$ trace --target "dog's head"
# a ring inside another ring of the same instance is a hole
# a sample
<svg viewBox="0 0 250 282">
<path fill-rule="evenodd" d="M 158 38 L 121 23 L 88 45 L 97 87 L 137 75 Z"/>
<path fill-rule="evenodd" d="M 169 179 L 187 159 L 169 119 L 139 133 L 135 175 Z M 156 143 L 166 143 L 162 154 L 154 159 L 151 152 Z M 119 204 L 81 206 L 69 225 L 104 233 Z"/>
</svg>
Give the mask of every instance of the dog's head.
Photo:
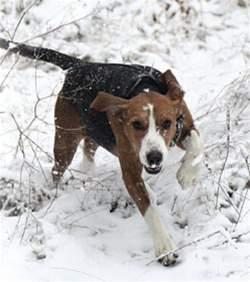
<svg viewBox="0 0 250 282">
<path fill-rule="evenodd" d="M 166 159 L 169 147 L 176 134 L 176 121 L 180 113 L 183 95 L 183 92 L 178 82 L 170 70 L 169 70 L 162 74 L 162 79 L 167 87 L 167 91 L 166 95 L 151 91 L 143 92 L 128 100 L 116 97 L 101 91 L 91 105 L 91 108 L 97 111 L 106 112 L 113 125 L 116 124 L 126 137 L 126 138 L 139 158 L 146 171 L 151 174 L 155 174 L 159 173 Z M 116 121 L 112 123 L 112 119 Z"/>
</svg>

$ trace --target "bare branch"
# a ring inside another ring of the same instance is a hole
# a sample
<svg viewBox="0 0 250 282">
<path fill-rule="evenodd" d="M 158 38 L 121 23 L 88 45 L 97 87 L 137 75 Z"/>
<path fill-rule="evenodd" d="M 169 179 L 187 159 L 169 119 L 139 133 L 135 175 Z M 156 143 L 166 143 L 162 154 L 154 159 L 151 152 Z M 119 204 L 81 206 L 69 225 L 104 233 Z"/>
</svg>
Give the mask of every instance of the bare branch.
<svg viewBox="0 0 250 282">
<path fill-rule="evenodd" d="M 242 204 L 241 205 L 238 217 L 233 230 L 235 231 L 237 227 L 239 222 L 242 215 L 243 209 L 245 205 L 246 201 L 248 198 L 248 194 L 250 187 L 250 180 L 248 180 L 245 186 L 245 191 L 246 189 Z M 250 168 L 248 162 L 248 157 L 247 158 L 246 156 L 245 161 L 248 171 L 250 177 Z"/>
<path fill-rule="evenodd" d="M 226 164 L 228 160 L 230 148 L 230 139 L 231 141 L 230 134 L 230 111 L 231 110 L 227 109 L 227 116 L 226 120 L 227 132 L 227 136 L 226 151 L 226 155 L 224 161 L 219 177 L 217 187 L 216 209 L 220 208 L 219 207 L 219 197 L 221 185 L 222 176 L 224 172 L 226 165 Z"/>
<path fill-rule="evenodd" d="M 189 247 L 193 245 L 197 245 L 199 243 L 217 235 L 222 233 L 221 230 L 218 230 L 214 232 L 200 238 L 194 240 L 179 247 L 174 249 L 174 250 L 167 252 L 166 252 L 155 258 L 146 264 L 146 265 L 150 265 L 150 264 L 159 260 L 166 256 L 176 253 L 180 251 L 185 248 Z"/>
<path fill-rule="evenodd" d="M 23 12 L 17 23 L 13 33 L 11 37 L 11 40 L 14 40 L 15 36 L 20 25 L 25 16 L 32 8 L 32 7 L 36 5 L 40 0 L 36 0 L 30 4 Z"/>
<path fill-rule="evenodd" d="M 61 24 L 45 32 L 34 36 L 27 39 L 22 42 L 25 43 L 26 43 L 30 41 L 35 39 L 40 38 L 47 36 L 47 35 L 65 27 L 76 23 L 86 19 L 91 16 L 93 16 L 99 13 L 105 7 L 95 7 L 91 12 L 86 15 L 73 20 L 66 23 Z"/>
</svg>

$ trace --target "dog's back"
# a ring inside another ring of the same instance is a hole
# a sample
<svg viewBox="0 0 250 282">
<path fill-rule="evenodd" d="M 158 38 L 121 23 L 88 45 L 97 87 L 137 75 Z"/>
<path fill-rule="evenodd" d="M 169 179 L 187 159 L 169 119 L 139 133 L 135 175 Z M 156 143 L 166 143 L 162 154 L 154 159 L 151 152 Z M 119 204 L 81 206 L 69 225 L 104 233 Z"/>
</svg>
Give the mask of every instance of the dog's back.
<svg viewBox="0 0 250 282">
<path fill-rule="evenodd" d="M 0 38 L 0 48 L 6 49 L 11 53 L 15 53 L 31 59 L 41 60 L 55 65 L 67 71 L 63 87 L 60 96 L 66 99 L 68 102 L 73 104 L 79 112 L 82 121 L 84 119 L 84 126 L 87 134 L 100 145 L 110 151 L 116 142 L 109 124 L 105 113 L 97 113 L 89 110 L 90 105 L 96 97 L 99 91 L 103 91 L 118 97 L 129 99 L 146 89 L 150 91 L 155 91 L 163 94 L 167 92 L 166 86 L 161 79 L 161 72 L 149 66 L 120 64 L 88 63 L 76 58 L 54 50 L 41 47 L 36 47 L 7 40 Z"/>
</svg>

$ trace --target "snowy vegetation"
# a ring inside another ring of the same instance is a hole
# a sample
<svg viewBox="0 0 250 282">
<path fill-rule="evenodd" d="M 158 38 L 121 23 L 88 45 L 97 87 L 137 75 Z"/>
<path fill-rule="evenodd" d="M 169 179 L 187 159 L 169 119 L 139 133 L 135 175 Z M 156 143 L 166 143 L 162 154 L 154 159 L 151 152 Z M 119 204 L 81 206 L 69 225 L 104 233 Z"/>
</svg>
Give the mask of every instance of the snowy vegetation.
<svg viewBox="0 0 250 282">
<path fill-rule="evenodd" d="M 250 1 L 187 0 L 96 1 L 0 0 L 0 37 L 51 48 L 91 61 L 147 64 L 163 71 L 171 67 L 185 90 L 185 98 L 203 138 L 205 151 L 200 177 L 190 189 L 182 191 L 176 180 L 176 174 L 183 152 L 174 148 L 169 158 L 169 163 L 165 173 L 149 180 L 154 190 L 163 219 L 176 242 L 182 259 L 180 263 L 171 269 L 165 268 L 153 261 L 154 254 L 150 237 L 141 217 L 126 193 L 117 159 L 101 149 L 97 151 L 95 174 L 83 173 L 81 167 L 82 153 L 80 148 L 72 164 L 66 173 L 59 189 L 55 189 L 52 183 L 50 172 L 53 162 L 53 112 L 56 96 L 63 82 L 64 73 L 49 64 L 32 61 L 0 51 L 0 154 L 1 158 L 0 167 L 0 280 L 47 281 L 65 280 L 74 281 L 123 281 L 222 280 L 228 278 L 249 281 L 250 203 L 250 118 Z"/>
</svg>

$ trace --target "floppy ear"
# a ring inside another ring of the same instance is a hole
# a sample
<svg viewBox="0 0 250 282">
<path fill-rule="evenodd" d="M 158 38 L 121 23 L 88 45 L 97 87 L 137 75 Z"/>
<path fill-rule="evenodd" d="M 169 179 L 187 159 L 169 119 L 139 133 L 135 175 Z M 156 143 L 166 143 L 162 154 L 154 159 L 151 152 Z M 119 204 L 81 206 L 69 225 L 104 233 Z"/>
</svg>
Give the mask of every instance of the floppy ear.
<svg viewBox="0 0 250 282">
<path fill-rule="evenodd" d="M 112 95 L 105 92 L 98 92 L 97 96 L 96 97 L 92 103 L 91 102 L 90 108 L 95 110 L 96 111 L 101 112 L 105 112 L 113 114 L 119 113 L 118 112 L 126 109 L 127 108 L 128 100 L 118 97 Z"/>
<path fill-rule="evenodd" d="M 166 94 L 171 98 L 171 100 L 177 101 L 181 101 L 184 95 L 184 92 L 181 87 L 179 83 L 174 75 L 171 71 L 172 70 L 168 70 L 162 74 L 161 77 L 161 78 L 163 82 L 167 87 L 167 89 L 168 89 Z"/>
</svg>

